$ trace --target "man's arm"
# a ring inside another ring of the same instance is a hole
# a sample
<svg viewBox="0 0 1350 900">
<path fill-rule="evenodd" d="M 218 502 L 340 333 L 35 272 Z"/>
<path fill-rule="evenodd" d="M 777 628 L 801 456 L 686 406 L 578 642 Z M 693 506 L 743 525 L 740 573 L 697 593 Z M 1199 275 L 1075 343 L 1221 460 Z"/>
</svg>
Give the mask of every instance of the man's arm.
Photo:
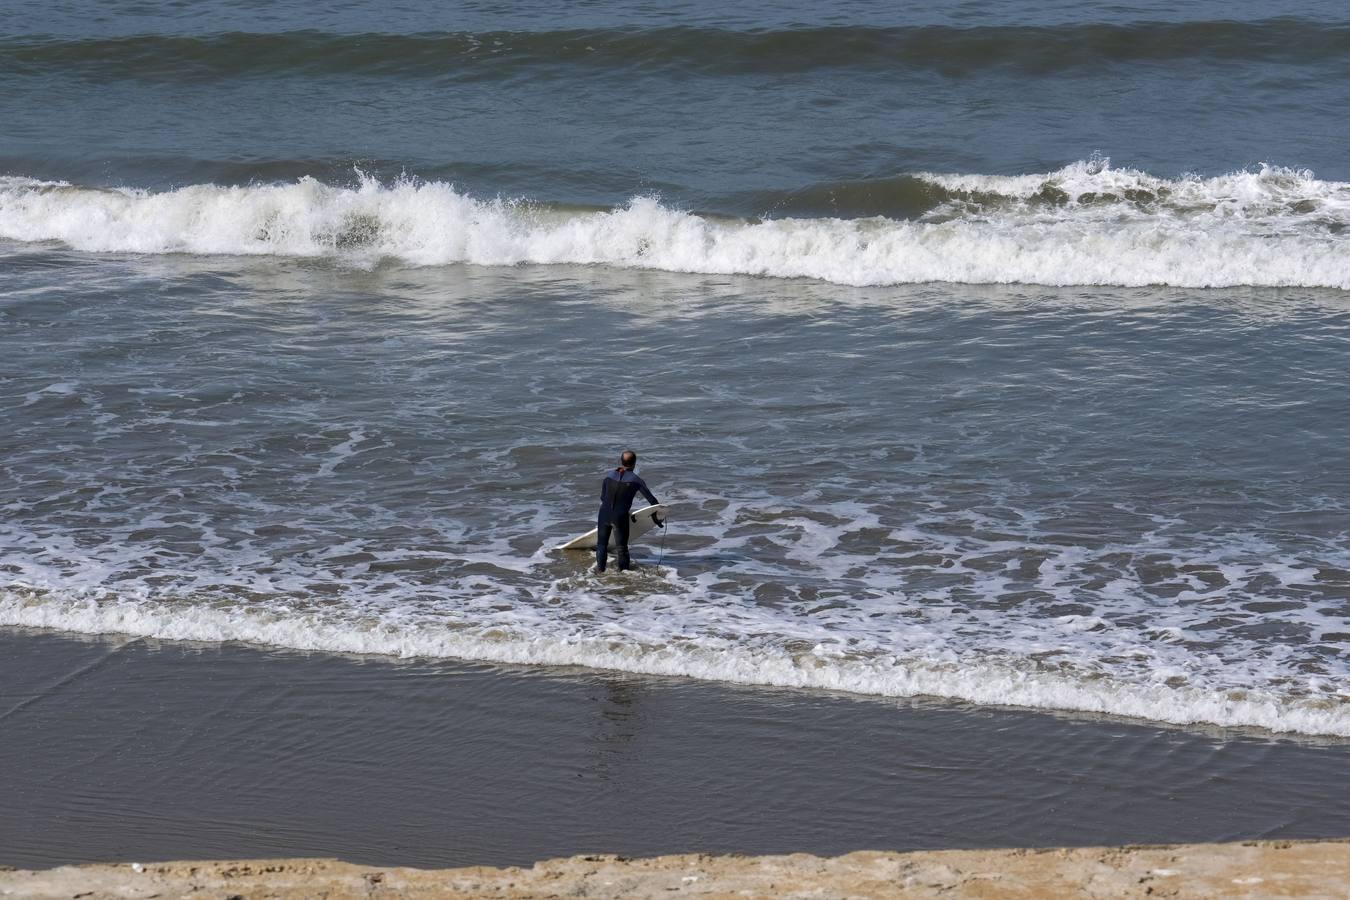
<svg viewBox="0 0 1350 900">
<path fill-rule="evenodd" d="M 656 506 L 659 502 L 643 480 L 639 476 L 638 481 L 638 487 L 640 491 L 649 502 L 651 504 Z"/>
</svg>

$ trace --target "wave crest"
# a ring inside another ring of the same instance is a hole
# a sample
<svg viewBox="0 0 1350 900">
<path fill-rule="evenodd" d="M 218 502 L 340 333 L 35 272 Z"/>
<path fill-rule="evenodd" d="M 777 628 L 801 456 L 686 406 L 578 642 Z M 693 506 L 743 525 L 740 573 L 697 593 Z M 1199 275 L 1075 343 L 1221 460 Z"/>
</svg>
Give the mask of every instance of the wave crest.
<svg viewBox="0 0 1350 900">
<path fill-rule="evenodd" d="M 195 185 L 164 192 L 91 188 L 19 177 L 0 178 L 0 238 L 28 242 L 56 241 L 80 251 L 331 257 L 362 266 L 386 258 L 416 265 L 598 265 L 694 273 L 804 278 L 857 286 L 927 282 L 1016 283 L 1055 285 L 1290 286 L 1350 289 L 1349 184 L 1317 180 L 1310 172 L 1271 167 L 1212 178 L 1161 179 L 1099 159 L 1080 162 L 1051 173 L 1020 176 L 923 174 L 752 197 L 767 217 L 751 219 L 695 214 L 643 196 L 610 210 L 581 209 L 516 199 L 477 199 L 445 182 L 403 178 L 387 185 L 365 176 L 353 187 L 330 185 L 307 177 L 288 184 L 234 186 Z M 792 216 L 796 211 L 824 212 L 833 203 L 833 215 Z"/>
</svg>

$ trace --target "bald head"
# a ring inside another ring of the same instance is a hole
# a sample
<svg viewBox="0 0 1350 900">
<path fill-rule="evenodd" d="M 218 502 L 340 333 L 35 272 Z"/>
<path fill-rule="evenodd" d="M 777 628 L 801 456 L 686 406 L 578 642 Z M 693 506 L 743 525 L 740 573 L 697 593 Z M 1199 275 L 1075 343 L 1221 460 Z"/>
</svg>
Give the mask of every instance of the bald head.
<svg viewBox="0 0 1350 900">
<path fill-rule="evenodd" d="M 637 462 L 637 455 L 634 451 L 626 450 L 621 453 L 620 464 L 624 469 L 633 470 Z"/>
</svg>

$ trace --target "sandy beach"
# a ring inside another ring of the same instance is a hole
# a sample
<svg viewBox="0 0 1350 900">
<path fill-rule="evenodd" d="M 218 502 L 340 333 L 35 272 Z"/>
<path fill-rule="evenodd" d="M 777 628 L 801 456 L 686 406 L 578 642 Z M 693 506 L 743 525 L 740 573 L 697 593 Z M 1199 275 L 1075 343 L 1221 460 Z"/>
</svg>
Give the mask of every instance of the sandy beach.
<svg viewBox="0 0 1350 900">
<path fill-rule="evenodd" d="M 744 857 L 689 855 L 634 859 L 611 856 L 583 856 L 545 861 L 528 868 L 473 867 L 438 870 L 370 867 L 323 859 L 295 859 L 77 866 L 41 871 L 0 871 L 0 894 L 22 898 L 149 897 L 264 897 L 285 900 L 312 897 L 466 898 L 485 897 L 513 900 L 548 897 L 641 898 L 673 896 L 859 898 L 910 897 L 1052 898 L 1213 897 L 1342 897 L 1350 876 L 1350 840 L 1028 850 L 953 851 L 904 853 L 857 852 L 830 859 L 808 855 Z"/>
</svg>

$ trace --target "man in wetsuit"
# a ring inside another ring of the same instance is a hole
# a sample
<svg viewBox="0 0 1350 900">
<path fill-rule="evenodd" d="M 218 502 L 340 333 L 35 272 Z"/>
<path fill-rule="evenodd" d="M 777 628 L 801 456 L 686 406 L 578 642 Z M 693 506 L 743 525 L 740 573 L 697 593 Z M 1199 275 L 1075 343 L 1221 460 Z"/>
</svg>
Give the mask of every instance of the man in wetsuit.
<svg viewBox="0 0 1350 900">
<path fill-rule="evenodd" d="M 631 450 L 622 452 L 619 466 L 607 472 L 602 484 L 601 501 L 598 517 L 596 555 L 598 572 L 604 572 L 606 568 L 608 545 L 612 529 L 615 533 L 616 551 L 619 571 L 630 570 L 629 547 L 630 511 L 635 496 L 640 492 L 653 505 L 659 503 L 642 478 L 634 472 L 638 456 Z M 657 524 L 664 528 L 664 523 L 658 519 Z"/>
</svg>

